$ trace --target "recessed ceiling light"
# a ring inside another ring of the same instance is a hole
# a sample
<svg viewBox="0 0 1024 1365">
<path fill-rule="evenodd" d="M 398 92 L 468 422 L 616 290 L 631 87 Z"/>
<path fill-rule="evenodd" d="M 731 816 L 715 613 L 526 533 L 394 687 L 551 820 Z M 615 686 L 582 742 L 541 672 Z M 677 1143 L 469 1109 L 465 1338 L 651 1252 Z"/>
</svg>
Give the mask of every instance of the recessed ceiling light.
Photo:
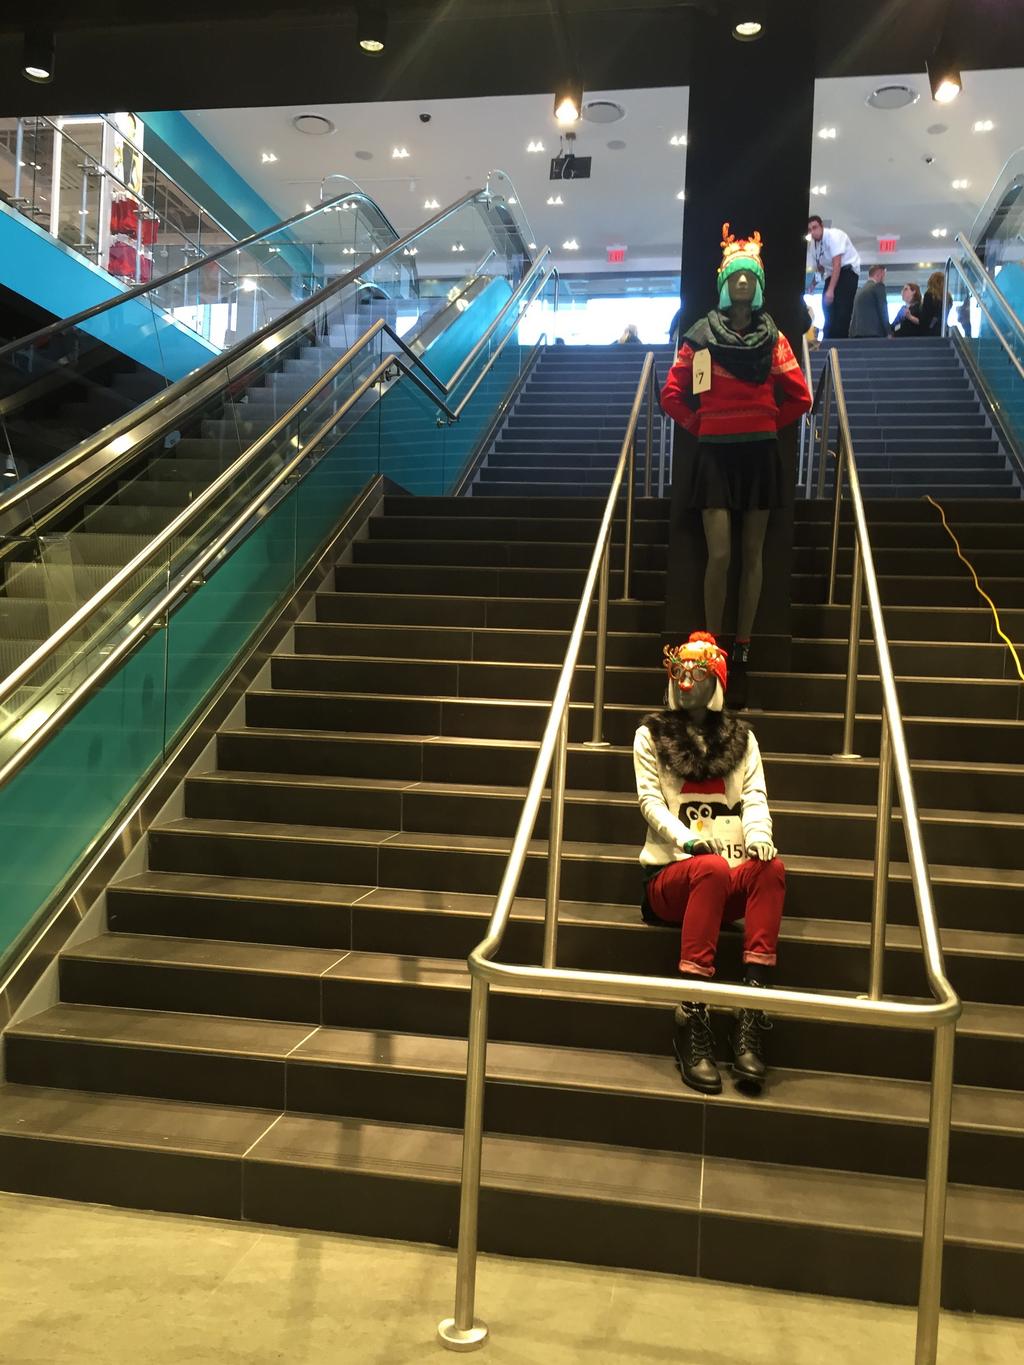
<svg viewBox="0 0 1024 1365">
<path fill-rule="evenodd" d="M 261 153 L 261 162 L 264 164 L 276 162 L 278 159 L 276 155 L 272 152 L 265 151 Z"/>
<path fill-rule="evenodd" d="M 922 261 L 917 263 L 918 268 L 923 269 L 931 269 L 934 263 L 930 261 Z"/>
<path fill-rule="evenodd" d="M 738 22 L 733 27 L 733 36 L 740 41 L 754 41 L 760 38 L 763 28 L 762 22 L 751 19 Z"/>
<path fill-rule="evenodd" d="M 48 83 L 52 80 L 55 64 L 55 36 L 50 29 L 34 25 L 25 30 L 23 41 L 22 72 L 25 77 L 35 83 Z"/>
<path fill-rule="evenodd" d="M 817 136 L 823 140 L 835 140 L 837 136 L 837 130 L 835 126 L 824 126 L 818 130 Z"/>
<path fill-rule="evenodd" d="M 669 140 L 669 145 L 673 147 L 686 147 L 687 143 L 687 139 L 685 134 L 673 134 Z"/>
<path fill-rule="evenodd" d="M 410 154 L 407 148 L 403 146 L 399 147 L 397 146 L 393 148 L 392 155 L 392 159 L 407 159 L 410 155 Z"/>
<path fill-rule="evenodd" d="M 826 184 L 817 184 L 811 186 L 810 191 L 812 195 L 821 197 L 826 196 L 828 192 L 828 188 Z"/>
<path fill-rule="evenodd" d="M 977 120 L 973 125 L 973 131 L 977 133 L 983 133 L 992 131 L 995 125 L 991 119 Z"/>
<path fill-rule="evenodd" d="M 440 208 L 439 201 L 435 198 L 428 198 L 424 204 L 424 210 L 436 210 Z"/>
<path fill-rule="evenodd" d="M 562 245 L 564 250 L 571 251 L 579 250 L 579 244 L 575 238 L 572 238 L 565 241 Z"/>
<path fill-rule="evenodd" d="M 955 179 L 951 182 L 953 190 L 964 190 L 970 187 L 970 180 L 966 179 Z"/>
<path fill-rule="evenodd" d="M 685 190 L 680 190 L 677 194 L 676 198 L 680 201 L 685 201 Z"/>
<path fill-rule="evenodd" d="M 344 247 L 341 254 L 346 256 L 350 256 L 355 254 L 355 247 Z"/>
<path fill-rule="evenodd" d="M 452 249 L 452 253 L 461 253 L 465 252 L 465 246 L 461 242 L 453 244 Z"/>
<path fill-rule="evenodd" d="M 378 56 L 384 51 L 387 34 L 388 17 L 386 8 L 383 4 L 363 3 L 358 6 L 357 18 L 358 24 L 357 35 L 360 49 L 370 55 Z"/>
<path fill-rule="evenodd" d="M 510 196 L 507 201 L 508 206 L 515 206 L 519 203 L 515 196 Z"/>
<path fill-rule="evenodd" d="M 931 235 L 935 238 L 946 238 L 948 235 L 948 229 L 944 227 L 936 227 L 931 230 Z"/>
<path fill-rule="evenodd" d="M 561 195 L 553 195 L 548 197 L 546 202 L 548 206 L 562 206 L 564 202 Z"/>
<path fill-rule="evenodd" d="M 528 143 L 527 150 L 528 153 L 543 153 L 545 149 L 543 142 L 539 140 L 532 140 Z"/>
<path fill-rule="evenodd" d="M 532 251 L 537 249 L 537 244 L 534 242 L 530 242 L 528 245 L 528 249 Z"/>
<path fill-rule="evenodd" d="M 413 247 L 404 249 L 403 254 L 409 257 L 415 257 L 418 253 L 418 248 Z"/>
<path fill-rule="evenodd" d="M 866 103 L 870 106 L 879 110 L 890 111 L 906 107 L 915 104 L 920 98 L 919 92 L 906 84 L 887 84 L 876 88 L 866 97 Z"/>
<path fill-rule="evenodd" d="M 304 207 L 304 211 L 308 213 L 308 212 L 312 212 L 313 208 L 312 204 L 307 202 Z"/>
</svg>

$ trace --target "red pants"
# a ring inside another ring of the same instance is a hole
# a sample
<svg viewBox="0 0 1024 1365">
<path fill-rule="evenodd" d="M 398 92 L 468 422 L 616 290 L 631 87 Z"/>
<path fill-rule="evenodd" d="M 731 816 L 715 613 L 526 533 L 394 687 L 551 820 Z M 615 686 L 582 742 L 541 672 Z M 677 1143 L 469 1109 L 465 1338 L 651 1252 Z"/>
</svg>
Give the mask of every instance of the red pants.
<svg viewBox="0 0 1024 1365">
<path fill-rule="evenodd" d="M 744 917 L 744 962 L 774 966 L 785 893 L 785 867 L 778 857 L 767 863 L 750 859 L 732 869 L 723 857 L 703 854 L 671 864 L 647 883 L 646 894 L 649 907 L 661 921 L 683 925 L 679 969 L 683 973 L 712 978 L 720 926 Z"/>
</svg>

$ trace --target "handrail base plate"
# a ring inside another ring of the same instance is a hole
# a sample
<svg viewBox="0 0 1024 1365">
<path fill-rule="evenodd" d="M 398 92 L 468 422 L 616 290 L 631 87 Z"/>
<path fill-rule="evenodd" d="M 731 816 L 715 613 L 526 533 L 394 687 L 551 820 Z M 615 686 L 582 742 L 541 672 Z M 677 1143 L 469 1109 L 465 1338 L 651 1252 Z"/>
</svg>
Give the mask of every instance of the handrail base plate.
<svg viewBox="0 0 1024 1365">
<path fill-rule="evenodd" d="M 437 1330 L 438 1341 L 449 1350 L 457 1352 L 469 1352 L 481 1348 L 486 1342 L 488 1335 L 488 1327 L 481 1321 L 475 1318 L 472 1328 L 463 1330 L 456 1327 L 454 1318 L 450 1317 L 440 1321 Z"/>
</svg>

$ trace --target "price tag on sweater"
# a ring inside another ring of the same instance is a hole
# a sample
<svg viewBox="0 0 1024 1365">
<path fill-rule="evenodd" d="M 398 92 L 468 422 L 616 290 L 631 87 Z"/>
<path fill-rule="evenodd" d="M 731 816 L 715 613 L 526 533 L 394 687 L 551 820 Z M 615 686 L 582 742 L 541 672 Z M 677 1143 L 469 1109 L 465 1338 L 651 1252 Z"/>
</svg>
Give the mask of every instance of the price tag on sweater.
<svg viewBox="0 0 1024 1365">
<path fill-rule="evenodd" d="M 694 353 L 692 364 L 693 388 L 693 394 L 698 395 L 710 391 L 711 387 L 711 354 L 709 349 L 703 349 Z"/>
</svg>

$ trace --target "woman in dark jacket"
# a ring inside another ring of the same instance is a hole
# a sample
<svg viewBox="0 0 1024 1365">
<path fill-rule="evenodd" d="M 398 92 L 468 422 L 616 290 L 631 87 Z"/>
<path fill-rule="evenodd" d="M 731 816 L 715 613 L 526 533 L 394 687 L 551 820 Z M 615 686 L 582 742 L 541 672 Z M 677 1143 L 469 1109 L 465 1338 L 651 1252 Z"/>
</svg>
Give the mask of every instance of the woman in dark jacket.
<svg viewBox="0 0 1024 1365">
<path fill-rule="evenodd" d="M 917 283 L 908 283 L 903 287 L 902 296 L 904 302 L 894 321 L 893 335 L 897 337 L 911 337 L 925 335 L 921 326 L 922 294 Z"/>
<path fill-rule="evenodd" d="M 921 306 L 920 321 L 920 336 L 941 336 L 944 307 L 947 314 L 949 305 L 944 305 L 945 292 L 945 278 L 943 272 L 937 270 L 929 278 Z"/>
</svg>

